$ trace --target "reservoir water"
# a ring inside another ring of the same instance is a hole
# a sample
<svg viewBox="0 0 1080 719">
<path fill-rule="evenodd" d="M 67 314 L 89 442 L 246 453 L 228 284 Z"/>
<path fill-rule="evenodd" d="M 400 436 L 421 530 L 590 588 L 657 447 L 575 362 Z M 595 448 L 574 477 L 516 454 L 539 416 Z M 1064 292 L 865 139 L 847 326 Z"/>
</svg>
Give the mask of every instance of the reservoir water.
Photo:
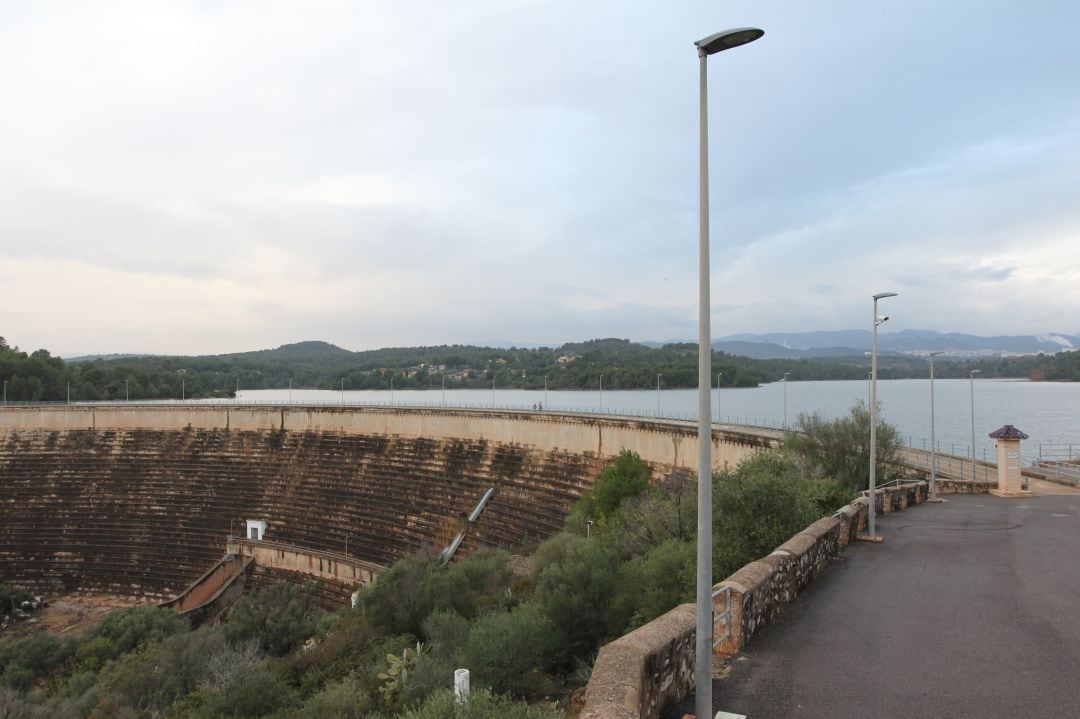
<svg viewBox="0 0 1080 719">
<path fill-rule="evenodd" d="M 978 458 L 994 459 L 993 441 L 986 435 L 1005 424 L 1013 424 L 1031 437 L 1022 446 L 1026 461 L 1038 456 L 1040 444 L 1075 444 L 1074 456 L 1080 454 L 1080 383 L 1057 383 L 983 379 L 977 380 L 935 380 L 936 434 L 939 451 L 968 456 L 972 440 L 972 395 L 974 399 L 975 448 Z M 696 420 L 697 391 L 693 389 L 671 390 L 537 391 L 527 390 L 380 390 L 346 391 L 288 389 L 284 390 L 240 390 L 239 401 L 332 404 L 368 404 L 406 406 L 494 407 L 583 412 L 605 412 Z M 878 380 L 880 418 L 898 428 L 906 444 L 930 449 L 930 385 L 928 380 Z M 713 421 L 779 428 L 784 425 L 785 383 L 778 382 L 751 388 L 714 389 L 711 394 Z M 793 424 L 798 414 L 820 412 L 827 420 L 845 415 L 856 401 L 868 402 L 868 381 L 835 381 L 789 382 L 786 387 L 788 424 Z"/>
</svg>

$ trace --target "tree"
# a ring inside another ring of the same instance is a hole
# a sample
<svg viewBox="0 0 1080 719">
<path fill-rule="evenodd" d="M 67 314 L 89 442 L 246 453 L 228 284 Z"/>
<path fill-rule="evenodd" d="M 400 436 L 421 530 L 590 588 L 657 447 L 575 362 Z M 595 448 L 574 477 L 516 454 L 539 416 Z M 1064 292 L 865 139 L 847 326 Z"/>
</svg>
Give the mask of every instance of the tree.
<svg viewBox="0 0 1080 719">
<path fill-rule="evenodd" d="M 224 627 L 225 635 L 230 642 L 255 639 L 264 651 L 273 656 L 283 656 L 314 634 L 316 607 L 314 599 L 314 587 L 311 583 L 301 588 L 291 584 L 283 582 L 241 598 L 237 603 Z"/>
<path fill-rule="evenodd" d="M 826 420 L 818 413 L 799 415 L 794 431 L 785 433 L 784 450 L 805 473 L 813 477 L 830 479 L 850 492 L 862 491 L 868 487 L 869 473 L 870 413 L 866 405 L 860 401 L 851 408 L 848 415 L 834 420 Z M 877 428 L 876 476 L 880 484 L 903 476 L 899 455 L 901 445 L 898 431 L 892 426 L 879 420 Z"/>
<path fill-rule="evenodd" d="M 723 472 L 714 477 L 714 576 L 725 577 L 746 564 L 768 554 L 795 534 L 817 520 L 820 516 L 812 499 L 813 486 L 805 482 L 797 466 L 788 458 L 777 452 L 761 452 L 743 461 L 736 470 Z"/>
<path fill-rule="evenodd" d="M 615 513 L 625 500 L 641 495 L 649 489 L 651 481 L 651 473 L 648 467 L 637 453 L 624 449 L 605 468 L 596 483 L 593 495 L 597 512 L 601 519 Z"/>
</svg>

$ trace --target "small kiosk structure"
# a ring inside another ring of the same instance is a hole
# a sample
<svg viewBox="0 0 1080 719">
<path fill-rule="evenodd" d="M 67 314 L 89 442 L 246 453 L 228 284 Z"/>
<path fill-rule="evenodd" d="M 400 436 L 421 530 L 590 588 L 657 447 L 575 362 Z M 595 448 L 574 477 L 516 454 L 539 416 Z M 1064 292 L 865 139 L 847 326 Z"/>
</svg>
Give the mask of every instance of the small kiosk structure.
<svg viewBox="0 0 1080 719">
<path fill-rule="evenodd" d="M 998 476 L 998 486 L 989 490 L 991 495 L 1003 497 L 1032 497 L 1032 492 L 1024 487 L 1023 478 L 1021 472 L 1021 464 L 1020 441 L 1029 438 L 1026 434 L 1012 425 L 1008 424 L 989 434 L 990 438 L 996 440 Z"/>
<path fill-rule="evenodd" d="M 267 529 L 268 523 L 264 520 L 254 520 L 250 519 L 246 521 L 246 537 L 248 540 L 259 541 L 263 540 Z"/>
</svg>

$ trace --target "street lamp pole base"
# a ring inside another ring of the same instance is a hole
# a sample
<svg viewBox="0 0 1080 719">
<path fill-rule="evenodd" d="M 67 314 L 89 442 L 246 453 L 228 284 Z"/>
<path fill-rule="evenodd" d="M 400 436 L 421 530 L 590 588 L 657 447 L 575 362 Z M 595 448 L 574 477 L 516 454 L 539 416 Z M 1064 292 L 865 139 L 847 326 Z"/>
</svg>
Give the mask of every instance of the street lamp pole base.
<svg viewBox="0 0 1080 719">
<path fill-rule="evenodd" d="M 884 539 L 881 535 L 875 535 L 863 534 L 857 536 L 857 541 L 869 542 L 878 544 L 883 543 Z"/>
<path fill-rule="evenodd" d="M 925 499 L 925 503 L 946 503 L 948 500 L 936 497 Z"/>
</svg>

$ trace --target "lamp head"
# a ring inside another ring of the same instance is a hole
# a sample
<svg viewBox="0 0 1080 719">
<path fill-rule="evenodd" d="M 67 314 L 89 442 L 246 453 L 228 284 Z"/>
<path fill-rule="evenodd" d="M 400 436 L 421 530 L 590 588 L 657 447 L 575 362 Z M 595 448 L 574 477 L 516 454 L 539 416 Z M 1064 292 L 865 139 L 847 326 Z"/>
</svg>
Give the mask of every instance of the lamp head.
<svg viewBox="0 0 1080 719">
<path fill-rule="evenodd" d="M 883 293 L 879 293 L 872 296 L 875 301 L 877 300 L 889 297 L 893 297 L 898 296 L 896 292 L 885 292 Z"/>
<path fill-rule="evenodd" d="M 753 42 L 764 35 L 764 31 L 756 28 L 733 28 L 716 33 L 694 43 L 698 48 L 700 56 L 705 56 Z"/>
<path fill-rule="evenodd" d="M 976 369 L 970 371 L 970 375 L 973 377 L 975 374 L 979 374 L 982 373 L 982 370 Z"/>
</svg>

